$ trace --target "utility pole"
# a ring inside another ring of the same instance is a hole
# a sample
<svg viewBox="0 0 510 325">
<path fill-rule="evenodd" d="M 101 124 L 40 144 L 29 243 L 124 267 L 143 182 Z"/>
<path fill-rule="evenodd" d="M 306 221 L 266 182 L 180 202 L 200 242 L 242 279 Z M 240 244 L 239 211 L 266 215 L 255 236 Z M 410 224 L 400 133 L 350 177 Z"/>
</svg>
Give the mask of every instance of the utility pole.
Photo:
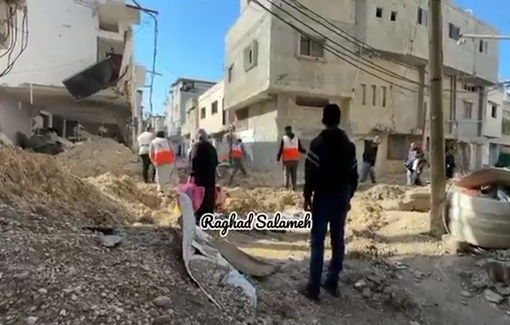
<svg viewBox="0 0 510 325">
<path fill-rule="evenodd" d="M 445 166 L 445 147 L 443 105 L 442 97 L 443 93 L 443 48 L 442 25 L 442 0 L 429 0 L 430 23 L 429 24 L 429 48 L 430 92 L 430 107 L 429 111 L 430 129 L 430 149 L 431 171 L 431 200 L 430 223 L 430 229 L 433 234 L 439 236 L 443 235 L 445 232 L 443 221 L 443 214 L 445 211 L 445 187 L 446 183 Z"/>
</svg>

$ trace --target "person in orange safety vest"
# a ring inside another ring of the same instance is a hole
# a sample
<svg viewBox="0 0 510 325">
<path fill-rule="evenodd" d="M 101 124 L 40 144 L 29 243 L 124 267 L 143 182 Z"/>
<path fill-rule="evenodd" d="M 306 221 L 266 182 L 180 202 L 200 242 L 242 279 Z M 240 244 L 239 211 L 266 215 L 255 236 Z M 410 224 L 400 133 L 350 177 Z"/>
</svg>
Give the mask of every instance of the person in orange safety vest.
<svg viewBox="0 0 510 325">
<path fill-rule="evenodd" d="M 247 156 L 241 139 L 238 139 L 233 143 L 231 152 L 232 158 L 232 165 L 233 169 L 232 173 L 230 177 L 229 184 L 232 184 L 234 178 L 236 174 L 240 171 L 241 171 L 246 178 L 247 174 L 245 167 L 244 169 L 244 160 Z"/>
<path fill-rule="evenodd" d="M 306 154 L 306 150 L 302 146 L 300 141 L 297 137 L 293 132 L 291 126 L 285 126 L 285 135 L 283 136 L 277 156 L 277 162 L 282 161 L 284 169 L 284 185 L 288 190 L 291 182 L 292 184 L 292 190 L 296 191 L 297 179 L 297 173 L 299 162 L 300 157 L 300 153 Z"/>
<path fill-rule="evenodd" d="M 172 180 L 176 178 L 176 173 L 175 161 L 176 159 L 174 150 L 172 145 L 168 139 L 166 139 L 164 130 L 156 133 L 156 138 L 149 144 L 149 152 L 151 160 L 155 168 L 156 174 L 155 176 L 159 191 L 164 192 L 169 189 Z"/>
</svg>

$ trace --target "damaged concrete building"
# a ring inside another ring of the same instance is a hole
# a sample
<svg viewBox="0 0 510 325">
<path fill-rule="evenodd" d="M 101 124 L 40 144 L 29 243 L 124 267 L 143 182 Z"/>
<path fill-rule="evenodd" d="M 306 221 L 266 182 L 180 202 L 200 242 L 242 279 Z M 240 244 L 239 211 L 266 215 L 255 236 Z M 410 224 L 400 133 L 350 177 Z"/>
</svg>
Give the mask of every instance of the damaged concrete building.
<svg viewBox="0 0 510 325">
<path fill-rule="evenodd" d="M 424 140 L 428 131 L 427 115 L 428 91 L 428 23 L 427 0 L 402 1 L 337 1 L 241 0 L 241 15 L 226 36 L 225 105 L 240 136 L 247 142 L 251 142 L 254 156 L 254 169 L 269 170 L 278 168 L 276 162 L 277 143 L 286 125 L 291 125 L 306 146 L 321 128 L 321 108 L 328 103 L 339 103 L 343 116 L 342 127 L 346 129 L 356 143 L 360 157 L 367 142 L 378 134 L 383 140 L 379 150 L 376 171 L 383 173 L 401 172 L 410 143 Z M 473 148 L 473 166 L 481 161 L 482 146 L 485 141 L 482 124 L 485 116 L 487 88 L 498 83 L 498 43 L 470 39 L 460 43 L 462 32 L 496 35 L 497 31 L 449 1 L 445 1 L 443 12 L 445 83 L 444 103 L 445 111 L 446 137 L 464 142 Z"/>
<path fill-rule="evenodd" d="M 63 137 L 74 139 L 79 128 L 91 134 L 115 137 L 129 143 L 137 132 L 141 118 L 142 87 L 144 87 L 146 69 L 134 62 L 134 43 L 132 26 L 140 23 L 141 12 L 137 7 L 126 4 L 124 0 L 53 0 L 51 6 L 41 0 L 26 0 L 27 26 L 22 26 L 22 12 L 18 13 L 18 26 L 11 31 L 10 39 L 21 39 L 24 34 L 29 40 L 22 52 L 23 45 L 19 41 L 13 54 L 21 52 L 11 71 L 0 79 L 0 90 L 2 94 L 0 104 L 0 122 L 3 132 L 13 140 L 18 131 L 29 136 L 35 127 L 52 127 Z M 7 55 L 0 58 L 0 67 L 3 71 L 13 60 Z"/>
</svg>

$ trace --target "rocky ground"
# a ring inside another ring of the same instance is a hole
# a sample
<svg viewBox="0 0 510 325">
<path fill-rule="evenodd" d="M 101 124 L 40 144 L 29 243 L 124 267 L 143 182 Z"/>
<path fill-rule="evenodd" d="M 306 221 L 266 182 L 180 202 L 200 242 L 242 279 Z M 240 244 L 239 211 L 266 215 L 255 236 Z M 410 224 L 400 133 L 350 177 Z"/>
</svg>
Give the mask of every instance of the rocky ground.
<svg viewBox="0 0 510 325">
<path fill-rule="evenodd" d="M 1 153 L 5 163 L 0 170 L 0 324 L 299 324 L 415 324 L 505 324 L 509 322 L 510 299 L 509 276 L 510 255 L 507 251 L 494 252 L 476 251 L 460 256 L 447 254 L 442 242 L 428 235 L 428 213 L 396 210 L 400 205 L 383 204 L 388 201 L 405 201 L 408 188 L 397 185 L 362 186 L 352 203 L 347 229 L 347 255 L 341 281 L 341 299 L 324 296 L 321 304 L 311 303 L 297 292 L 306 283 L 308 264 L 308 237 L 307 233 L 231 232 L 228 239 L 246 252 L 279 265 L 278 272 L 264 279 L 248 279 L 256 286 L 259 304 L 254 314 L 244 314 L 231 296 L 222 300 L 226 308 L 220 309 L 210 302 L 190 279 L 183 266 L 174 192 L 168 197 L 160 197 L 153 185 L 144 185 L 127 176 L 115 176 L 121 168 L 112 164 L 112 172 L 79 179 L 58 166 L 56 159 L 8 150 Z M 300 210 L 301 194 L 274 188 L 280 181 L 277 176 L 264 180 L 264 175 L 253 174 L 247 179 L 239 179 L 234 187 L 228 188 L 225 211 Z M 116 236 L 121 244 L 107 240 L 112 226 L 124 226 Z M 206 279 L 208 266 L 195 265 Z M 85 163 L 84 175 L 90 176 L 90 161 Z M 95 152 L 90 147 L 83 152 Z"/>
</svg>

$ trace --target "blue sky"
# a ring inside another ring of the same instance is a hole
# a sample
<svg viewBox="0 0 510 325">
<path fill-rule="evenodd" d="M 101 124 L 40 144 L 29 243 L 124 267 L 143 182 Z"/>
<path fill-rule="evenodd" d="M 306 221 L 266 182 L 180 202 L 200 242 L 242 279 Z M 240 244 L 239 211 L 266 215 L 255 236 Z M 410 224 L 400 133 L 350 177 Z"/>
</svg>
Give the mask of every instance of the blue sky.
<svg viewBox="0 0 510 325">
<path fill-rule="evenodd" d="M 155 78 L 153 101 L 154 113 L 163 113 L 165 109 L 163 104 L 170 84 L 177 76 L 184 77 L 200 78 L 210 80 L 220 80 L 223 75 L 224 63 L 225 35 L 229 28 L 235 21 L 239 14 L 239 0 L 137 0 L 142 6 L 159 11 L 158 21 L 159 28 L 156 71 L 164 76 Z M 456 0 L 455 2 L 464 8 L 473 10 L 476 16 L 498 28 L 502 34 L 510 35 L 510 0 Z M 153 52 L 153 26 L 152 19 L 144 14 L 141 26 L 135 26 L 136 54 L 137 61 L 151 69 Z M 500 42 L 500 76 L 506 78 L 510 78 L 510 40 Z M 148 95 L 148 89 L 145 93 L 145 111 L 149 112 Z M 149 84 L 150 75 L 148 74 L 147 79 Z"/>
</svg>

